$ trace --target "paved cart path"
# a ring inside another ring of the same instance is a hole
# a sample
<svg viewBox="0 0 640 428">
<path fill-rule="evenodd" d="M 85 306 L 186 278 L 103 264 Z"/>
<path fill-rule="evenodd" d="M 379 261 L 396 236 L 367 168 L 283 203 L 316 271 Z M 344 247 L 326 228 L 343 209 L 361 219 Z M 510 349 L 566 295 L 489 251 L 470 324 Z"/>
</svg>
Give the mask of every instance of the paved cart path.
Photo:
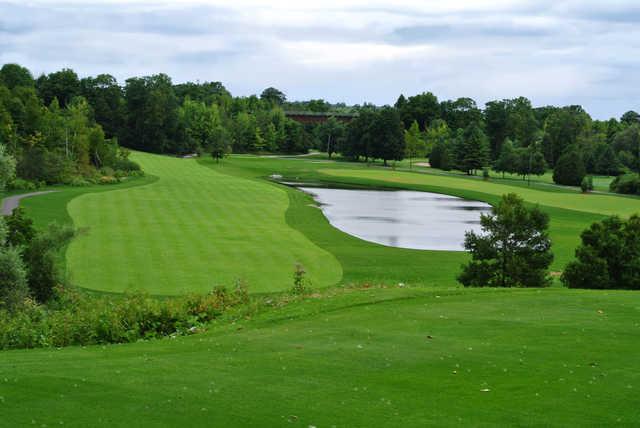
<svg viewBox="0 0 640 428">
<path fill-rule="evenodd" d="M 25 198 L 51 193 L 57 191 L 48 190 L 50 191 L 42 191 L 23 194 L 11 196 L 7 197 L 2 200 L 2 215 L 8 216 L 12 214 L 13 210 L 18 207 L 21 200 Z"/>
</svg>

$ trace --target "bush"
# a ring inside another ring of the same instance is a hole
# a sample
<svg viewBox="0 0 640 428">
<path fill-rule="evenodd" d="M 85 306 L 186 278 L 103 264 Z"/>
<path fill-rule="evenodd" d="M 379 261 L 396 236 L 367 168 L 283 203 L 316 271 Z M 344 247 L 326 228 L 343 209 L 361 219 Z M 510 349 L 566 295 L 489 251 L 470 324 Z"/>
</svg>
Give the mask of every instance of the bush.
<svg viewBox="0 0 640 428">
<path fill-rule="evenodd" d="M 15 190 L 32 191 L 36 190 L 40 187 L 40 183 L 22 179 L 20 178 L 15 178 L 8 186 L 8 190 Z"/>
<path fill-rule="evenodd" d="M 71 186 L 78 187 L 82 187 L 89 186 L 93 184 L 91 181 L 84 179 L 80 177 L 74 177 L 70 179 L 70 180 L 67 184 Z"/>
<path fill-rule="evenodd" d="M 576 250 L 576 260 L 568 264 L 563 273 L 561 279 L 564 284 L 570 288 L 615 289 L 640 289 L 640 225 L 640 216 L 634 215 L 625 221 L 616 216 L 594 223 L 581 234 L 582 243 Z"/>
<path fill-rule="evenodd" d="M 139 164 L 129 159 L 117 159 L 113 165 L 113 169 L 121 171 L 128 172 L 141 171 L 141 168 Z"/>
<path fill-rule="evenodd" d="M 482 175 L 484 180 L 486 181 L 490 179 L 490 168 L 486 167 L 483 167 L 482 170 Z"/>
<path fill-rule="evenodd" d="M 116 184 L 120 182 L 120 181 L 117 177 L 111 176 L 101 176 L 99 180 L 99 184 L 105 185 L 112 184 Z"/>
<path fill-rule="evenodd" d="M 28 300 L 21 310 L 11 314 L 5 310 L 0 310 L 0 349 L 7 349 L 116 343 L 123 343 L 172 335 L 188 335 L 204 330 L 206 323 L 218 318 L 231 308 L 247 303 L 246 285 L 241 284 L 232 292 L 219 288 L 208 294 L 162 299 L 155 299 L 143 294 L 128 295 L 121 297 L 107 296 L 97 297 L 85 294 L 73 289 L 57 288 L 56 293 L 57 298 L 48 305 L 41 305 Z"/>
<path fill-rule="evenodd" d="M 37 233 L 25 247 L 23 254 L 23 259 L 28 269 L 28 283 L 32 296 L 40 302 L 45 302 L 53 297 L 54 288 L 62 282 L 62 279 L 56 263 L 56 252 L 63 248 L 72 239 L 75 234 L 74 228 L 52 224 L 44 231 Z"/>
<path fill-rule="evenodd" d="M 293 277 L 294 279 L 294 284 L 292 290 L 293 294 L 301 295 L 306 293 L 308 288 L 307 280 L 305 278 L 306 272 L 304 268 L 301 264 L 297 263 L 295 266 Z"/>
<path fill-rule="evenodd" d="M 618 176 L 611 182 L 610 186 L 610 190 L 617 193 L 624 194 L 640 194 L 640 177 L 635 173 L 626 173 Z"/>
<path fill-rule="evenodd" d="M 27 277 L 26 270 L 19 252 L 16 248 L 0 248 L 0 308 L 12 311 L 16 309 L 27 297 L 29 293 L 27 282 Z"/>
<path fill-rule="evenodd" d="M 556 163 L 553 173 L 553 181 L 557 184 L 572 186 L 580 186 L 586 174 L 586 171 L 582 157 L 577 150 L 570 150 L 561 156 Z"/>
<path fill-rule="evenodd" d="M 586 193 L 593 190 L 593 180 L 591 176 L 585 176 L 582 181 L 581 184 L 581 189 L 583 193 Z"/>
</svg>

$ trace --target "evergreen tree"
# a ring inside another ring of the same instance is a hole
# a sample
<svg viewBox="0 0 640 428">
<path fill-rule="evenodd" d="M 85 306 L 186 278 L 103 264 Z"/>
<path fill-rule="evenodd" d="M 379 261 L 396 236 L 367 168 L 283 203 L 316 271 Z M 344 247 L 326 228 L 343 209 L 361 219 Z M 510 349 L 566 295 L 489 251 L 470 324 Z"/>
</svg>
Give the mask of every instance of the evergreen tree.
<svg viewBox="0 0 640 428">
<path fill-rule="evenodd" d="M 553 259 L 551 251 L 551 242 L 548 236 L 549 217 L 537 207 L 530 209 L 526 208 L 523 200 L 515 194 L 504 194 L 499 204 L 492 208 L 492 214 L 481 216 L 482 233 L 466 232 L 465 247 L 471 253 L 472 259 L 463 269 L 457 279 L 465 286 L 486 287 L 541 287 L 549 284 L 548 269 Z"/>
<path fill-rule="evenodd" d="M 473 123 L 465 129 L 459 142 L 457 154 L 457 169 L 465 172 L 470 175 L 479 169 L 489 164 L 490 153 L 488 141 L 486 136 L 480 127 L 477 123 Z"/>
<path fill-rule="evenodd" d="M 640 289 L 640 234 L 640 217 L 634 213 L 627 221 L 614 216 L 593 224 L 581 234 L 581 244 L 576 250 L 576 258 L 566 266 L 561 278 L 562 282 L 570 288 L 617 289 Z"/>
</svg>

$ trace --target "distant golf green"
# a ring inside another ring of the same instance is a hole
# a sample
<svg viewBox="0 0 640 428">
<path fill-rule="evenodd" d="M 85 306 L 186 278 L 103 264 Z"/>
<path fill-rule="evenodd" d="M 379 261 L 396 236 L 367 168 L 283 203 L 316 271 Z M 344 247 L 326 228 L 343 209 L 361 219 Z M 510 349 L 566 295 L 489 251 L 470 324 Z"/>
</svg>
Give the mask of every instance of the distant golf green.
<svg viewBox="0 0 640 428">
<path fill-rule="evenodd" d="M 511 192 L 517 193 L 527 201 L 550 207 L 580 211 L 590 213 L 608 215 L 619 215 L 626 216 L 640 211 L 640 199 L 634 198 L 625 198 L 610 194 L 578 193 L 569 193 L 551 192 L 520 187 L 515 188 L 506 184 L 474 180 L 464 180 L 454 177 L 391 171 L 385 171 L 377 169 L 368 171 L 364 170 L 325 169 L 320 172 L 331 176 L 361 178 L 399 184 L 414 184 L 446 188 L 454 188 L 458 190 L 469 190 L 494 195 L 500 195 Z"/>
<path fill-rule="evenodd" d="M 72 200 L 67 207 L 76 227 L 87 231 L 70 244 L 67 254 L 68 269 L 72 283 L 89 289 L 112 292 L 140 290 L 159 295 L 169 295 L 187 292 L 207 292 L 220 285 L 230 286 L 237 280 L 247 281 L 251 292 L 269 292 L 291 288 L 294 265 L 300 262 L 308 273 L 308 279 L 317 286 L 327 286 L 338 282 L 342 276 L 341 266 L 332 255 L 312 243 L 301 233 L 289 227 L 284 219 L 289 202 L 286 192 L 269 183 L 226 175 L 200 165 L 194 159 L 180 159 L 134 152 L 133 158 L 142 165 L 146 173 L 160 178 L 155 182 L 144 186 L 98 193 L 87 193 Z"/>
</svg>

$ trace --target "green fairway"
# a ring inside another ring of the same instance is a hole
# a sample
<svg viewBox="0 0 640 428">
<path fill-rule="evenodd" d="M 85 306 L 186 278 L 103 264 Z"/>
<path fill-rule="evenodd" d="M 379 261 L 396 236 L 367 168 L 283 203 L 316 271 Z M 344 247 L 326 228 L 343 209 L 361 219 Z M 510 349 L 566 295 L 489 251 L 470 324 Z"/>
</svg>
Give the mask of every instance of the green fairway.
<svg viewBox="0 0 640 428">
<path fill-rule="evenodd" d="M 72 200 L 67 207 L 76 227 L 88 230 L 70 244 L 67 254 L 68 269 L 72 283 L 89 289 L 114 292 L 129 290 L 142 290 L 154 294 L 177 294 L 187 292 L 206 292 L 220 285 L 231 286 L 237 280 L 246 280 L 252 292 L 276 291 L 291 288 L 294 263 L 302 263 L 312 283 L 323 287 L 338 282 L 342 275 L 341 267 L 332 255 L 316 246 L 303 235 L 286 224 L 285 213 L 289 203 L 286 192 L 271 184 L 224 175 L 199 165 L 195 160 L 174 158 L 137 153 L 132 157 L 142 165 L 147 174 L 157 176 L 159 180 L 149 185 L 109 192 L 84 194 Z"/>
<path fill-rule="evenodd" d="M 250 321 L 222 324 L 203 335 L 115 346 L 3 352 L 0 368 L 1 423 L 7 426 L 131 426 L 133 420 L 136 426 L 293 426 L 297 427 L 410 426 L 634 426 L 640 418 L 636 392 L 640 386 L 640 369 L 636 358 L 640 349 L 640 295 L 632 292 L 601 292 L 558 290 L 463 290 L 369 289 L 272 309 Z"/>
</svg>

